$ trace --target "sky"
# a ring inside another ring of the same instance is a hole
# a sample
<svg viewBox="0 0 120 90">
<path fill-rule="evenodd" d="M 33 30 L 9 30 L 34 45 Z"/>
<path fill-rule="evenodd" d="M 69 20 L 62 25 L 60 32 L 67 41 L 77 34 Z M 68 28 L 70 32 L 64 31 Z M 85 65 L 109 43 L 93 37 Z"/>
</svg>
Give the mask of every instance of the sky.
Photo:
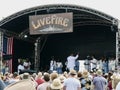
<svg viewBox="0 0 120 90">
<path fill-rule="evenodd" d="M 0 20 L 2 20 L 4 18 L 9 16 L 22 10 L 28 9 L 29 8 L 43 5 L 56 4 L 67 4 L 81 6 L 89 8 L 102 12 L 115 18 L 120 20 L 120 9 L 119 11 L 120 5 L 120 0 L 0 0 Z"/>
</svg>

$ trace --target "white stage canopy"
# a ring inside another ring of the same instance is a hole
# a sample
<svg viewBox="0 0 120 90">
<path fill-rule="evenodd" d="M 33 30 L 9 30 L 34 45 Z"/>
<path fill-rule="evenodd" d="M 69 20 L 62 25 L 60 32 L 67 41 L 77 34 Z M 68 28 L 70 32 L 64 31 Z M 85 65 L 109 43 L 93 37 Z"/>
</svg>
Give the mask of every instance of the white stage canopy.
<svg viewBox="0 0 120 90">
<path fill-rule="evenodd" d="M 120 5 L 120 0 L 0 0 L 0 12 L 1 10 L 0 16 L 0 20 L 1 20 L 6 17 L 22 10 L 28 9 L 29 8 L 43 5 L 56 4 L 65 4 L 76 5 L 85 7 L 89 8 L 102 12 L 115 18 L 120 20 L 120 9 L 119 11 Z"/>
</svg>

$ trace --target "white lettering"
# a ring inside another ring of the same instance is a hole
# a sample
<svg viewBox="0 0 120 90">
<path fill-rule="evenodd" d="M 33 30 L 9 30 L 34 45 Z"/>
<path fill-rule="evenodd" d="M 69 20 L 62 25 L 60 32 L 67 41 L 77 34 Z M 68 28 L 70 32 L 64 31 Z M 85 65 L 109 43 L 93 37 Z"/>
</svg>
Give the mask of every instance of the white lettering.
<svg viewBox="0 0 120 90">
<path fill-rule="evenodd" d="M 32 20 L 32 25 L 34 29 L 36 29 L 40 27 L 40 25 L 39 21 L 37 21 L 37 25 L 35 25 L 35 24 Z"/>
<path fill-rule="evenodd" d="M 50 24 L 51 22 L 50 21 L 50 17 L 46 17 L 46 24 Z"/>
<path fill-rule="evenodd" d="M 52 24 L 53 26 L 53 24 L 57 25 L 61 25 L 62 26 L 67 27 L 69 23 L 69 19 L 68 18 L 58 17 L 56 15 L 52 15 L 50 16 L 41 18 L 36 21 L 36 24 L 33 20 L 32 23 L 32 27 L 35 29 L 37 29 L 46 25 Z"/>
</svg>

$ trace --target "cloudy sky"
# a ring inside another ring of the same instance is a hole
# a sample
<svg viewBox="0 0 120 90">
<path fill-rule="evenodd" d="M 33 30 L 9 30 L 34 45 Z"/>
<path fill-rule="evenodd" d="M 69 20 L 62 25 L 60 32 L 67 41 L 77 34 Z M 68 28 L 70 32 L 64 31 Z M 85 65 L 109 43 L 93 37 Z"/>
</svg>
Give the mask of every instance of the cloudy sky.
<svg viewBox="0 0 120 90">
<path fill-rule="evenodd" d="M 102 12 L 120 20 L 120 0 L 0 0 L 0 12 L 1 10 L 0 16 L 0 20 L 1 20 L 6 17 L 22 10 L 33 7 L 42 5 L 55 4 L 67 4 L 78 5 L 94 9 Z"/>
</svg>

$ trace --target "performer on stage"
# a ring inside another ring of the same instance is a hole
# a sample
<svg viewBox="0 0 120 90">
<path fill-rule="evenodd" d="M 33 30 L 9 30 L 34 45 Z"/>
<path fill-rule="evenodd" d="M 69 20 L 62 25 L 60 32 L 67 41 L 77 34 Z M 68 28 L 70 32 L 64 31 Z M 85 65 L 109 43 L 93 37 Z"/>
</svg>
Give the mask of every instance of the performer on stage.
<svg viewBox="0 0 120 90">
<path fill-rule="evenodd" d="M 22 74 L 21 73 L 24 69 L 23 63 L 21 62 L 19 62 L 18 69 L 18 74 Z"/>
<path fill-rule="evenodd" d="M 52 71 L 55 70 L 56 70 L 56 62 L 54 58 L 54 56 L 52 56 L 50 62 L 50 73 L 54 72 Z"/>
<path fill-rule="evenodd" d="M 79 71 L 79 67 L 81 66 L 79 66 L 80 64 L 81 63 L 77 60 L 75 61 L 75 65 L 74 69 L 78 72 Z"/>
<path fill-rule="evenodd" d="M 73 53 L 71 53 L 70 56 L 67 57 L 67 67 L 69 70 L 74 69 L 75 65 L 75 62 L 78 57 L 79 57 L 79 53 L 76 54 L 78 55 L 74 56 Z"/>
<path fill-rule="evenodd" d="M 31 63 L 28 58 L 26 61 L 24 61 L 23 65 L 26 70 L 30 70 Z"/>
<path fill-rule="evenodd" d="M 96 71 L 97 65 L 97 61 L 93 55 L 92 58 L 91 62 L 92 66 L 91 70 Z"/>
<path fill-rule="evenodd" d="M 90 71 L 91 67 L 90 63 L 91 59 L 91 58 L 88 54 L 87 58 L 86 58 L 84 63 L 85 67 L 86 70 Z"/>
<path fill-rule="evenodd" d="M 62 68 L 63 66 L 61 60 L 58 59 L 56 63 L 56 69 L 58 74 L 62 74 Z"/>
</svg>

